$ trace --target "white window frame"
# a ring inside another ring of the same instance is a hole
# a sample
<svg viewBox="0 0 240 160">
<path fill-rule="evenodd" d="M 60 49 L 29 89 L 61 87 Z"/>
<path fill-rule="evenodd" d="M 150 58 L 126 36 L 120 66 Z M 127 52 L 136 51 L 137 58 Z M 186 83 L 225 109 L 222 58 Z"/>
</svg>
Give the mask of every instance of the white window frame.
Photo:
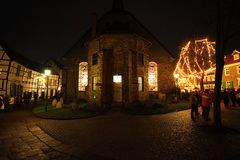
<svg viewBox="0 0 240 160">
<path fill-rule="evenodd" d="M 237 74 L 240 74 L 240 65 L 236 67 L 237 71 Z"/>
<path fill-rule="evenodd" d="M 227 88 L 231 89 L 231 81 L 226 81 L 226 88 L 229 89 Z M 229 84 L 230 84 L 230 85 L 229 86 Z"/>
<path fill-rule="evenodd" d="M 234 59 L 235 60 L 239 60 L 239 54 L 235 54 L 233 55 Z"/>
<path fill-rule="evenodd" d="M 225 76 L 229 76 L 230 74 L 230 68 L 226 68 L 224 69 L 225 73 Z M 227 72 L 228 69 L 228 74 Z"/>
</svg>

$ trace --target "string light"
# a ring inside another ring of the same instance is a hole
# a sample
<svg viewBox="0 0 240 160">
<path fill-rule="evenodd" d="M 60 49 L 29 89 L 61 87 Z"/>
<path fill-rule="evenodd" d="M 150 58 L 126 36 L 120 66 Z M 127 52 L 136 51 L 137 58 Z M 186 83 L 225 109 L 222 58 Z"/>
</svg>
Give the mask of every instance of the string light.
<svg viewBox="0 0 240 160">
<path fill-rule="evenodd" d="M 200 83 L 200 81 L 206 70 L 210 70 L 214 68 L 215 66 L 215 42 L 209 41 L 206 37 L 205 39 L 201 39 L 193 41 L 189 41 L 184 47 L 182 47 L 178 63 L 177 64 L 174 72 L 173 75 L 179 74 L 178 83 L 178 87 L 190 90 L 196 87 L 199 87 Z"/>
</svg>

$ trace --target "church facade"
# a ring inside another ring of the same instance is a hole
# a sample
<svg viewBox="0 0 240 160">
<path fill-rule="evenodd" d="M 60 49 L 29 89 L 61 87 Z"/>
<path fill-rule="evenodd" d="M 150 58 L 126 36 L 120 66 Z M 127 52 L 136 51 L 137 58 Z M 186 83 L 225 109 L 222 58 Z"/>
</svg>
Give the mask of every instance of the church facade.
<svg viewBox="0 0 240 160">
<path fill-rule="evenodd" d="M 114 103 L 129 104 L 139 101 L 145 101 L 151 98 L 162 98 L 158 95 L 162 95 L 168 92 L 175 87 L 173 73 L 174 67 L 174 57 L 158 39 L 145 27 L 129 12 L 124 9 L 122 0 L 113 0 L 112 10 L 108 12 L 99 19 L 94 16 L 93 15 L 92 26 L 68 52 L 63 57 L 64 62 L 63 79 L 63 91 L 66 99 L 76 99 L 80 98 L 87 99 L 91 102 L 95 102 L 99 105 L 110 105 Z"/>
</svg>

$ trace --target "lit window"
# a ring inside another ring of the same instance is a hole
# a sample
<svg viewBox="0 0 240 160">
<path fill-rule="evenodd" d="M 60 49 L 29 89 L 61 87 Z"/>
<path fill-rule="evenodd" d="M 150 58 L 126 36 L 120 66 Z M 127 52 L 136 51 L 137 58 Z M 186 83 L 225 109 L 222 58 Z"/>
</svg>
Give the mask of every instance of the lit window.
<svg viewBox="0 0 240 160">
<path fill-rule="evenodd" d="M 158 85 L 157 70 L 157 64 L 158 63 L 152 62 L 149 63 L 148 72 L 148 79 L 149 87 L 149 91 L 158 91 Z"/>
<path fill-rule="evenodd" d="M 234 54 L 234 60 L 238 60 L 239 58 L 239 54 Z"/>
<path fill-rule="evenodd" d="M 97 77 L 93 77 L 92 82 L 92 90 L 95 91 L 96 91 L 97 81 Z"/>
<path fill-rule="evenodd" d="M 81 62 L 79 65 L 79 91 L 86 91 L 86 87 L 88 84 L 88 63 L 86 62 Z"/>
<path fill-rule="evenodd" d="M 238 66 L 237 69 L 237 73 L 240 74 L 240 66 Z"/>
<path fill-rule="evenodd" d="M 225 68 L 225 76 L 229 76 L 230 74 L 230 69 L 229 68 Z"/>
<path fill-rule="evenodd" d="M 232 82 L 226 82 L 226 88 L 230 89 L 234 86 L 232 86 Z"/>
<path fill-rule="evenodd" d="M 141 92 L 144 90 L 144 86 L 143 88 L 144 85 L 143 81 L 143 77 L 138 77 L 138 91 Z"/>
<path fill-rule="evenodd" d="M 0 74 L 2 74 L 2 68 L 0 68 Z"/>
<path fill-rule="evenodd" d="M 96 53 L 92 55 L 92 65 L 97 65 L 98 63 L 98 54 Z"/>
</svg>

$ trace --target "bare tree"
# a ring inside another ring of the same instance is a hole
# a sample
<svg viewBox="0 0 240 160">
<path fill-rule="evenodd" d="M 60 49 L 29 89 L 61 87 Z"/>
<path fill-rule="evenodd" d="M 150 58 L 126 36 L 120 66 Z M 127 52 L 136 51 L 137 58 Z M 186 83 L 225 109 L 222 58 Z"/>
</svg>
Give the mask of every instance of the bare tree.
<svg viewBox="0 0 240 160">
<path fill-rule="evenodd" d="M 219 129 L 223 128 L 222 127 L 221 112 L 220 104 L 221 98 L 221 92 L 222 76 L 224 64 L 224 53 L 226 53 L 227 45 L 229 38 L 233 38 L 232 37 L 237 35 L 238 31 L 230 33 L 230 29 L 232 24 L 234 13 L 235 8 L 236 10 L 236 3 L 235 5 L 236 0 L 217 0 L 217 23 L 216 44 L 216 67 L 215 82 L 215 86 L 214 111 L 214 118 L 215 126 Z"/>
</svg>

